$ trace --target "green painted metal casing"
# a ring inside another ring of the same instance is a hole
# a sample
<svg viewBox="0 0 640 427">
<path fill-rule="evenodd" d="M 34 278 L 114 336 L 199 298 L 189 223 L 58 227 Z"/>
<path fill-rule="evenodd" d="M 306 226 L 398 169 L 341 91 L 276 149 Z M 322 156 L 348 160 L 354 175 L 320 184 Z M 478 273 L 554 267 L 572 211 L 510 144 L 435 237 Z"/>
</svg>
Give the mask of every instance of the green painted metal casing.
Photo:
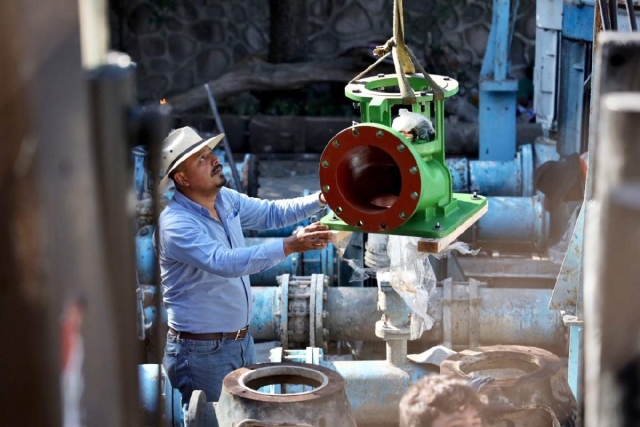
<svg viewBox="0 0 640 427">
<path fill-rule="evenodd" d="M 409 82 L 416 95 L 416 103 L 406 106 L 397 90 L 397 76 L 392 74 L 359 80 L 346 86 L 346 96 L 360 104 L 361 122 L 338 133 L 325 148 L 320 161 L 320 181 L 322 190 L 333 212 L 323 218 L 321 222 L 336 230 L 349 230 L 433 238 L 443 238 L 464 224 L 470 218 L 486 207 L 486 197 L 453 193 L 451 174 L 445 163 L 444 100 L 435 101 L 428 82 L 419 74 L 408 76 Z M 417 139 L 412 142 L 390 127 L 398 109 L 393 106 L 402 106 L 431 120 L 435 130 L 435 137 L 430 141 Z M 446 98 L 458 93 L 458 82 L 445 76 L 431 76 L 442 89 Z M 379 203 L 371 199 L 388 201 Z"/>
</svg>

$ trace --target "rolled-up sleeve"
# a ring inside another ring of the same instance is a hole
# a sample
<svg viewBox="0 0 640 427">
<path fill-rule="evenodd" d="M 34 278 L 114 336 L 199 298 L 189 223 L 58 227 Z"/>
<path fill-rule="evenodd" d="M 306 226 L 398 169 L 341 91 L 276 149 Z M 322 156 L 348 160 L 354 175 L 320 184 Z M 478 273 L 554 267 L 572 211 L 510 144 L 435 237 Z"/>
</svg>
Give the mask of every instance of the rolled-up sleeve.
<svg viewBox="0 0 640 427">
<path fill-rule="evenodd" d="M 239 208 L 241 222 L 243 229 L 256 230 L 264 230 L 280 228 L 296 223 L 317 213 L 323 209 L 319 202 L 319 192 L 307 196 L 284 200 L 271 201 L 252 198 L 240 193 L 236 193 L 237 201 Z"/>
<path fill-rule="evenodd" d="M 225 278 L 238 277 L 258 273 L 277 264 L 286 258 L 282 240 L 278 240 L 259 245 L 243 248 L 228 248 L 206 234 L 194 223 L 187 221 L 179 221 L 162 228 L 161 242 L 165 253 L 169 258 Z"/>
</svg>

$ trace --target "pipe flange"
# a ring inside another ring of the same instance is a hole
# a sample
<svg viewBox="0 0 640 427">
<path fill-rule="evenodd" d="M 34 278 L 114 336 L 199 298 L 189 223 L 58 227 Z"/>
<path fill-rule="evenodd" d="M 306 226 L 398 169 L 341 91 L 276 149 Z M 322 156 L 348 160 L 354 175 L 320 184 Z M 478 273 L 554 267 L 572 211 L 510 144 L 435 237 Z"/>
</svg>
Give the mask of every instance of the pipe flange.
<svg viewBox="0 0 640 427">
<path fill-rule="evenodd" d="M 526 144 L 521 146 L 520 151 L 522 182 L 522 191 L 521 195 L 524 197 L 531 197 L 534 193 L 534 158 L 533 149 L 531 144 Z"/>
<path fill-rule="evenodd" d="M 474 372 L 491 375 L 495 379 L 483 387 L 481 393 L 487 396 L 488 402 L 485 417 L 491 420 L 508 420 L 512 417 L 520 417 L 523 410 L 538 410 L 547 414 L 553 421 L 553 426 L 570 425 L 565 423 L 575 418 L 575 400 L 565 377 L 561 360 L 555 355 L 545 350 L 533 347 L 510 345 L 497 345 L 499 346 L 480 347 L 476 350 L 466 350 L 448 357 L 440 366 L 442 374 L 454 376 L 469 381 L 475 377 Z"/>
<path fill-rule="evenodd" d="M 411 336 L 411 332 L 409 327 L 396 327 L 383 320 L 379 320 L 381 321 L 376 322 L 375 328 L 375 332 L 376 336 L 386 341 L 391 340 L 410 340 Z"/>
<path fill-rule="evenodd" d="M 283 362 L 251 365 L 232 372 L 224 378 L 221 395 L 216 408 L 216 415 L 220 426 L 240 425 L 248 420 L 260 420 L 258 425 L 333 426 L 357 427 L 345 391 L 345 382 L 341 375 L 335 371 L 321 366 L 304 363 Z M 275 393 L 266 393 L 260 390 L 264 387 L 272 388 Z M 304 388 L 312 388 L 308 392 Z"/>
<path fill-rule="evenodd" d="M 310 311 L 309 315 L 310 319 L 309 332 L 309 343 L 310 347 L 325 347 L 323 320 L 323 306 L 325 295 L 326 280 L 326 276 L 321 274 L 315 274 L 311 276 L 310 299 Z"/>
<path fill-rule="evenodd" d="M 345 88 L 345 93 L 347 97 L 358 102 L 375 100 L 380 98 L 393 100 L 395 104 L 403 104 L 402 94 L 399 92 L 390 92 L 386 91 L 382 93 L 377 89 L 386 88 L 398 85 L 398 78 L 396 74 L 386 74 L 386 75 L 367 77 L 349 83 Z M 433 93 L 432 89 L 427 89 L 428 83 L 421 73 L 406 75 L 410 83 L 414 87 L 421 84 L 425 87 L 420 90 L 415 90 L 416 103 L 429 102 L 434 102 Z M 431 74 L 430 76 L 439 87 L 443 90 L 445 98 L 450 97 L 459 91 L 459 83 L 455 79 L 445 76 Z"/>
<path fill-rule="evenodd" d="M 319 176 L 323 194 L 337 217 L 351 226 L 364 231 L 377 233 L 392 230 L 407 222 L 415 212 L 420 202 L 423 189 L 421 175 L 418 171 L 421 167 L 416 160 L 419 156 L 411 145 L 395 131 L 385 127 L 372 124 L 361 124 L 346 129 L 337 134 L 327 146 L 321 156 Z"/>
<path fill-rule="evenodd" d="M 302 363 L 281 362 L 283 363 L 266 363 L 253 365 L 236 370 L 226 376 L 223 381 L 223 388 L 232 395 L 248 400 L 272 403 L 292 403 L 313 400 L 319 400 L 334 393 L 339 390 L 344 388 L 344 380 L 337 372 L 321 366 Z M 311 391 L 291 394 L 271 394 L 258 391 L 261 387 L 272 384 L 285 384 L 289 381 L 294 384 L 303 384 L 315 388 Z"/>
<path fill-rule="evenodd" d="M 289 340 L 288 339 L 289 330 L 288 323 L 289 287 L 290 274 L 285 274 L 278 277 L 279 287 L 280 292 L 278 296 L 280 300 L 279 303 L 280 310 L 278 314 L 280 319 L 280 341 L 283 349 L 288 349 Z"/>
</svg>

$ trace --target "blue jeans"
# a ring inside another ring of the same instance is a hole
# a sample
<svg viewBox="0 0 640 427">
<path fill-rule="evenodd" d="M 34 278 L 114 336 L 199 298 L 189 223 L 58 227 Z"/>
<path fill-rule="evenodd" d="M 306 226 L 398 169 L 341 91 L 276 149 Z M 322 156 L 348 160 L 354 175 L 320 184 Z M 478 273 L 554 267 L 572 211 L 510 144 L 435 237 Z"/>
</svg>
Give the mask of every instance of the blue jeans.
<svg viewBox="0 0 640 427">
<path fill-rule="evenodd" d="M 255 352 L 253 339 L 249 333 L 244 339 L 236 341 L 230 336 L 220 340 L 206 341 L 183 339 L 169 333 L 167 339 L 163 361 L 163 365 L 172 386 L 181 392 L 183 409 L 187 408 L 189 401 L 194 390 L 204 390 L 208 401 L 216 403 L 219 399 L 224 377 L 233 371 L 242 367 L 255 364 Z"/>
</svg>

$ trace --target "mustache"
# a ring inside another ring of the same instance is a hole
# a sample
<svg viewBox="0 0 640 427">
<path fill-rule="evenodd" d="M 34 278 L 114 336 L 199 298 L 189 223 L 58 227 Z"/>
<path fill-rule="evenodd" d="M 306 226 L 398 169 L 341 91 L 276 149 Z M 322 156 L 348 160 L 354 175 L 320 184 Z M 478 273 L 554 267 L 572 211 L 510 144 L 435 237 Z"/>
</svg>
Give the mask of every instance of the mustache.
<svg viewBox="0 0 640 427">
<path fill-rule="evenodd" d="M 222 165 L 218 164 L 212 171 L 212 176 L 216 174 L 221 171 L 222 171 L 223 168 Z"/>
</svg>

